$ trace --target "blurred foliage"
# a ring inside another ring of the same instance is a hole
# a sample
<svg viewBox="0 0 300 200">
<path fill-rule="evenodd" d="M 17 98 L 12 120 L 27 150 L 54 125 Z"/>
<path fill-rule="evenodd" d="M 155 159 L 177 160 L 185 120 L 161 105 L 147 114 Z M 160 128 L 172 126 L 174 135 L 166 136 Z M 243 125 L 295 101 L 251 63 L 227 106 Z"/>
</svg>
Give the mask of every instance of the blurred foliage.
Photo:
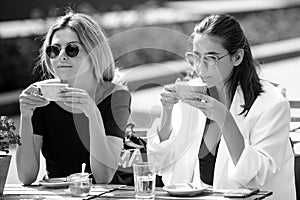
<svg viewBox="0 0 300 200">
<path fill-rule="evenodd" d="M 158 32 L 155 34 L 148 32 L 131 31 L 126 37 L 121 37 L 113 42 L 111 46 L 116 59 L 117 66 L 121 68 L 128 68 L 147 63 L 156 63 L 171 60 L 181 59 L 188 46 L 188 41 L 178 40 L 177 36 L 164 31 Z M 26 87 L 30 83 L 36 81 L 40 76 L 39 72 L 33 72 L 39 49 L 42 43 L 41 36 L 33 36 L 29 37 L 8 39 L 0 39 L 0 92 L 3 92 Z M 251 45 L 255 45 L 270 42 L 296 37 L 300 37 L 300 7 L 276 10 L 253 12 L 235 15 L 240 22 L 245 31 Z M 154 25 L 153 26 L 171 30 L 187 36 L 191 33 L 195 24 L 201 20 L 200 18 L 187 22 L 162 24 Z M 113 38 L 117 35 L 129 30 L 140 27 L 136 25 L 128 28 L 121 27 L 112 29 L 105 29 L 109 38 Z"/>
<path fill-rule="evenodd" d="M 296 7 L 294 8 L 284 9 L 265 11 L 264 12 L 250 13 L 244 16 L 236 17 L 239 19 L 247 37 L 252 45 L 271 42 L 290 38 L 299 37 L 300 35 L 300 7 Z"/>
<path fill-rule="evenodd" d="M 177 35 L 169 34 L 166 32 L 162 31 L 155 34 L 133 33 L 126 35 L 126 39 L 124 39 L 112 44 L 112 48 L 117 59 L 117 66 L 124 68 L 133 67 L 141 64 L 150 63 L 155 63 L 170 60 L 183 59 L 184 52 L 188 49 L 190 45 L 188 41 L 178 41 Z M 300 7 L 291 8 L 256 12 L 233 14 L 239 21 L 251 45 L 255 45 L 277 41 L 291 38 L 300 37 Z M 193 20 L 195 21 L 157 25 L 157 27 L 173 30 L 188 36 L 191 34 L 196 23 L 199 23 L 204 16 L 201 18 Z M 158 48 L 156 49 L 139 48 L 145 44 L 150 42 L 153 43 L 152 46 L 164 46 L 168 51 L 163 50 Z M 126 30 L 120 29 L 115 29 L 113 30 L 108 30 L 109 35 L 113 35 Z M 126 49 L 137 49 L 136 51 L 132 51 L 129 53 L 120 55 L 120 52 L 126 52 Z M 179 54 L 173 53 L 178 52 Z"/>
<path fill-rule="evenodd" d="M 33 72 L 33 66 L 34 68 L 36 58 L 37 58 L 40 45 L 33 37 L 28 37 L 26 38 L 5 39 L 0 39 L 0 92 L 3 92 L 25 87 L 27 85 L 35 80 L 37 80 L 40 75 Z"/>
<path fill-rule="evenodd" d="M 71 8 L 79 12 L 89 13 L 89 14 L 102 12 L 115 11 L 135 9 L 150 7 L 154 5 L 162 5 L 165 0 L 132 0 L 128 1 L 112 0 L 57 0 L 32 0 L 28 1 L 20 0 L 3 0 L 0 9 L 0 21 L 15 20 L 25 19 L 32 18 L 40 18 L 55 17 L 64 14 L 66 8 Z"/>
</svg>

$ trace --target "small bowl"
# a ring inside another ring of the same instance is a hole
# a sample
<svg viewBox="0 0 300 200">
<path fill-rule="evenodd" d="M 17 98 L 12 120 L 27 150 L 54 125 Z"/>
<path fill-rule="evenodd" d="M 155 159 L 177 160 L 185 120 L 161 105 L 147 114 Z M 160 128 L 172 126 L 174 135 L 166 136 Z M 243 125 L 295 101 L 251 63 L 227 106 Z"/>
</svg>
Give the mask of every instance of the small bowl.
<svg viewBox="0 0 300 200">
<path fill-rule="evenodd" d="M 69 189 L 71 193 L 72 196 L 79 197 L 87 196 L 89 193 L 91 188 L 92 182 L 91 178 L 89 178 L 90 173 L 74 173 L 76 174 L 71 174 L 71 175 L 67 177 L 67 179 L 69 183 Z"/>
<path fill-rule="evenodd" d="M 58 94 L 60 93 L 61 89 L 65 88 L 69 85 L 68 84 L 60 83 L 41 83 L 36 86 L 39 88 L 40 88 L 42 94 L 47 100 L 52 101 L 57 101 L 58 99 Z"/>
</svg>

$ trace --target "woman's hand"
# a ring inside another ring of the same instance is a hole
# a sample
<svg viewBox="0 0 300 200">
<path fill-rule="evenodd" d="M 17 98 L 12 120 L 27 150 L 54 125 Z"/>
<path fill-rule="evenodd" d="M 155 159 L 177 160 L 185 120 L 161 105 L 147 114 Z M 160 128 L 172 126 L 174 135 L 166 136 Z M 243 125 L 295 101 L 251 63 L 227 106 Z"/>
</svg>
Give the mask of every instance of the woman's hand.
<svg viewBox="0 0 300 200">
<path fill-rule="evenodd" d="M 95 111 L 96 107 L 95 101 L 91 98 L 87 91 L 82 89 L 78 88 L 67 87 L 67 88 L 62 89 L 60 94 L 58 95 L 59 99 L 59 101 L 64 103 L 64 104 L 73 108 L 79 109 L 81 111 L 87 116 L 88 116 Z"/>
<path fill-rule="evenodd" d="M 32 116 L 34 109 L 38 107 L 42 107 L 48 105 L 49 103 L 49 101 L 42 96 L 40 91 L 38 87 L 34 85 L 31 85 L 24 90 L 23 90 L 19 96 L 20 110 L 23 116 Z"/>
<path fill-rule="evenodd" d="M 199 93 L 196 92 L 189 96 L 185 96 L 182 101 L 201 110 L 206 116 L 208 118 L 214 121 L 215 121 L 219 124 L 223 124 L 228 110 L 225 105 L 214 98 L 209 96 L 205 94 Z"/>
<path fill-rule="evenodd" d="M 174 104 L 178 103 L 178 98 L 176 92 L 176 88 L 175 84 L 170 84 L 172 85 L 167 85 L 164 87 L 164 91 L 161 94 L 161 100 L 160 98 L 163 108 L 168 109 L 173 109 Z"/>
</svg>

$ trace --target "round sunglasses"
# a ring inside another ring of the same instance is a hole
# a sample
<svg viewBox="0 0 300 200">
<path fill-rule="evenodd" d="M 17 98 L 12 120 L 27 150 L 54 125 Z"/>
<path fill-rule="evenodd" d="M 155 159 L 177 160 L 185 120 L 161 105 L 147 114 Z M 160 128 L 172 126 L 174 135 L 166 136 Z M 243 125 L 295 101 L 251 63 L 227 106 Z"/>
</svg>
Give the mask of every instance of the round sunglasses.
<svg viewBox="0 0 300 200">
<path fill-rule="evenodd" d="M 63 48 L 61 46 L 57 45 L 51 45 L 47 47 L 46 48 L 46 53 L 49 58 L 53 59 L 57 58 Z M 68 57 L 76 57 L 79 53 L 80 49 L 78 45 L 74 43 L 70 43 L 64 48 L 66 53 Z"/>
</svg>

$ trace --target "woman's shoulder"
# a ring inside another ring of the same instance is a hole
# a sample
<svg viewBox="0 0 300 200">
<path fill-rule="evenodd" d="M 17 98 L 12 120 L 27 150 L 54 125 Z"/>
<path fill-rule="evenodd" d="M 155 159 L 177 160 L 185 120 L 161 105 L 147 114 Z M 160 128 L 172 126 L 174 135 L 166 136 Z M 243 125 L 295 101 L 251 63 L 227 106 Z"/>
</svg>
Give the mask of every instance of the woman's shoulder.
<svg viewBox="0 0 300 200">
<path fill-rule="evenodd" d="M 116 102 L 125 101 L 129 101 L 131 99 L 131 95 L 127 88 L 128 87 L 119 86 L 121 85 L 116 85 L 116 87 L 114 91 L 113 91 L 111 95 L 111 99 Z"/>
<path fill-rule="evenodd" d="M 282 88 L 279 84 L 275 83 L 265 80 L 261 80 L 262 88 L 264 92 L 261 94 L 264 94 L 268 96 L 272 96 L 277 98 L 276 99 L 282 100 L 286 100 L 285 95 L 285 91 L 284 93 L 283 86 Z"/>
<path fill-rule="evenodd" d="M 112 94 L 115 95 L 130 95 L 129 90 L 128 92 L 128 87 L 125 85 L 114 84 L 114 88 Z"/>
<path fill-rule="evenodd" d="M 265 80 L 260 80 L 261 83 L 263 91 L 256 99 L 252 106 L 247 115 L 248 118 L 264 116 L 264 113 L 268 113 L 272 112 L 273 113 L 284 111 L 288 112 L 289 108 L 289 104 L 287 99 L 283 96 L 279 88 L 277 88 L 274 84 L 270 82 Z"/>
<path fill-rule="evenodd" d="M 261 81 L 263 91 L 259 97 L 259 98 L 264 106 L 274 106 L 275 104 L 288 103 L 288 102 L 282 89 L 279 85 L 266 80 L 261 80 L 260 83 Z"/>
<path fill-rule="evenodd" d="M 95 99 L 98 104 L 103 103 L 107 101 L 111 102 L 111 104 L 119 104 L 123 102 L 130 102 L 131 96 L 131 95 L 129 92 L 127 87 L 126 86 L 113 83 L 106 84 L 105 90 L 106 91 L 101 91 L 102 95 L 95 95 L 99 97 Z"/>
<path fill-rule="evenodd" d="M 118 97 L 122 97 L 124 98 L 128 96 L 131 96 L 128 90 L 128 87 L 125 85 L 113 83 L 110 83 L 110 86 L 105 88 L 107 88 L 107 89 L 105 93 L 107 94 L 103 95 L 107 97 L 110 96 L 114 96 L 115 98 Z"/>
</svg>

